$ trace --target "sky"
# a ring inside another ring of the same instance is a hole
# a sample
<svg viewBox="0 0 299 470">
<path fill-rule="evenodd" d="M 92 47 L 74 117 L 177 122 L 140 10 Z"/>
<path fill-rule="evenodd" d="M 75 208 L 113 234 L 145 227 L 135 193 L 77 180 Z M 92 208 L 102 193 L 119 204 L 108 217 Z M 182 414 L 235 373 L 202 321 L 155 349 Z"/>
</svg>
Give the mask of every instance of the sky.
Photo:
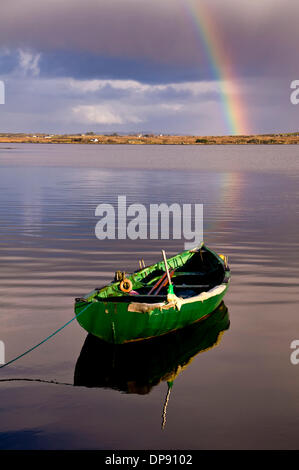
<svg viewBox="0 0 299 470">
<path fill-rule="evenodd" d="M 290 103 L 291 82 L 299 78 L 298 48 L 299 44 L 299 4 L 297 0 L 183 0 L 1 0 L 0 13 L 0 79 L 5 85 L 5 104 L 0 104 L 0 132 L 69 133 L 151 132 L 169 134 L 216 135 L 291 132 L 299 131 L 299 107 Z"/>
</svg>

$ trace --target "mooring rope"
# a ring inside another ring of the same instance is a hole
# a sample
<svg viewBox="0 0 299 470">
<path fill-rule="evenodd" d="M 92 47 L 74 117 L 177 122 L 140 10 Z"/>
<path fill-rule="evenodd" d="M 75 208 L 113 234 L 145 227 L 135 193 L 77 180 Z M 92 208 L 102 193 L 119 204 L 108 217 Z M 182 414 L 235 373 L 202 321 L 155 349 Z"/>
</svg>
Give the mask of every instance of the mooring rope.
<svg viewBox="0 0 299 470">
<path fill-rule="evenodd" d="M 49 384 L 62 385 L 66 386 L 70 386 L 74 387 L 74 384 L 72 383 L 67 383 L 61 382 L 54 380 L 50 380 L 35 378 L 7 378 L 5 379 L 0 379 L 0 383 L 7 382 L 14 382 L 19 381 L 44 383 Z"/>
<path fill-rule="evenodd" d="M 9 365 L 15 362 L 19 359 L 26 355 L 47 341 L 58 333 L 62 330 L 88 309 L 92 304 L 93 303 L 89 303 L 78 315 L 76 315 L 70 320 L 57 330 L 46 338 L 40 342 L 23 353 L 19 355 L 13 359 L 2 365 L 0 365 L 0 369 Z"/>
</svg>

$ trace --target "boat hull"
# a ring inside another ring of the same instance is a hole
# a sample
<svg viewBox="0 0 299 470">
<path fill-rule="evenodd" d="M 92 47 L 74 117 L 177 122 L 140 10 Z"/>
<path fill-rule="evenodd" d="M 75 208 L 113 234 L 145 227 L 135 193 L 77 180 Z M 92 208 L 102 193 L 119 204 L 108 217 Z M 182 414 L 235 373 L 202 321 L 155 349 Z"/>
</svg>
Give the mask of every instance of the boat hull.
<svg viewBox="0 0 299 470">
<path fill-rule="evenodd" d="M 132 302 L 114 302 L 96 301 L 92 302 L 80 301 L 75 304 L 75 311 L 79 324 L 88 332 L 110 343 L 121 344 L 133 341 L 138 341 L 160 336 L 185 327 L 207 317 L 211 313 L 219 306 L 228 288 L 228 283 L 219 286 L 208 295 L 191 298 L 185 301 L 178 299 L 177 303 L 172 301 L 162 304 L 139 304 L 133 300 Z"/>
<path fill-rule="evenodd" d="M 119 345 L 110 344 L 90 334 L 86 338 L 79 357 L 76 364 L 74 376 L 74 385 L 78 386 L 111 388 L 122 392 L 144 394 L 150 392 L 152 388 L 162 381 L 173 381 L 181 371 L 188 367 L 197 354 L 208 351 L 218 345 L 224 332 L 229 329 L 230 323 L 228 310 L 223 301 L 218 308 L 202 322 L 197 322 L 178 331 L 145 341 L 131 342 L 127 344 Z"/>
</svg>

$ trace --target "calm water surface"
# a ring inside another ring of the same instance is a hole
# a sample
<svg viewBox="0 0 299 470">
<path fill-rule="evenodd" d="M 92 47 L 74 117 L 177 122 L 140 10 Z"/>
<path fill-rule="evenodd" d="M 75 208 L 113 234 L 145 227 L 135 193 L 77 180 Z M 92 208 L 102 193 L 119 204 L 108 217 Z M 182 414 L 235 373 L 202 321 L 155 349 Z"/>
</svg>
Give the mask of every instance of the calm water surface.
<svg viewBox="0 0 299 470">
<path fill-rule="evenodd" d="M 6 345 L 6 362 L 46 337 L 73 316 L 73 300 L 95 287 L 109 282 L 117 269 L 134 271 L 141 255 L 147 264 L 159 261 L 162 246 L 170 255 L 183 250 L 183 240 L 155 241 L 98 241 L 94 234 L 96 222 L 95 207 L 102 202 L 116 204 L 118 195 L 126 195 L 128 203 L 204 203 L 204 235 L 207 246 L 229 256 L 232 273 L 232 282 L 221 313 L 211 322 L 185 336 L 173 337 L 147 350 L 137 348 L 126 354 L 116 354 L 104 345 L 94 341 L 74 322 L 51 340 L 9 367 L 0 370 L 0 449 L 298 449 L 299 419 L 299 367 L 290 363 L 290 341 L 299 338 L 299 221 L 299 149 L 295 146 L 235 146 L 219 147 L 24 145 L 1 146 L 0 151 L 0 273 L 1 279 L 0 338 Z M 175 377 L 168 404 L 166 426 L 161 430 L 161 417 L 169 378 Z M 33 381 L 27 379 L 55 381 L 59 384 Z"/>
</svg>

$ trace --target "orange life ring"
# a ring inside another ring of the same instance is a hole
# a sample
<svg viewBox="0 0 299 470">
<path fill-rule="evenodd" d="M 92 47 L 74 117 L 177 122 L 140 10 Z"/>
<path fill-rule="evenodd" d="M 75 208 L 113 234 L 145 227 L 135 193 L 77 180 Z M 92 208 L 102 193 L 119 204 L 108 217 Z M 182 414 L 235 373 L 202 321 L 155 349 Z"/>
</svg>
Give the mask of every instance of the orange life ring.
<svg viewBox="0 0 299 470">
<path fill-rule="evenodd" d="M 123 292 L 127 293 L 131 291 L 133 286 L 131 281 L 130 280 L 125 278 L 125 279 L 122 280 L 120 284 L 120 290 Z"/>
</svg>

